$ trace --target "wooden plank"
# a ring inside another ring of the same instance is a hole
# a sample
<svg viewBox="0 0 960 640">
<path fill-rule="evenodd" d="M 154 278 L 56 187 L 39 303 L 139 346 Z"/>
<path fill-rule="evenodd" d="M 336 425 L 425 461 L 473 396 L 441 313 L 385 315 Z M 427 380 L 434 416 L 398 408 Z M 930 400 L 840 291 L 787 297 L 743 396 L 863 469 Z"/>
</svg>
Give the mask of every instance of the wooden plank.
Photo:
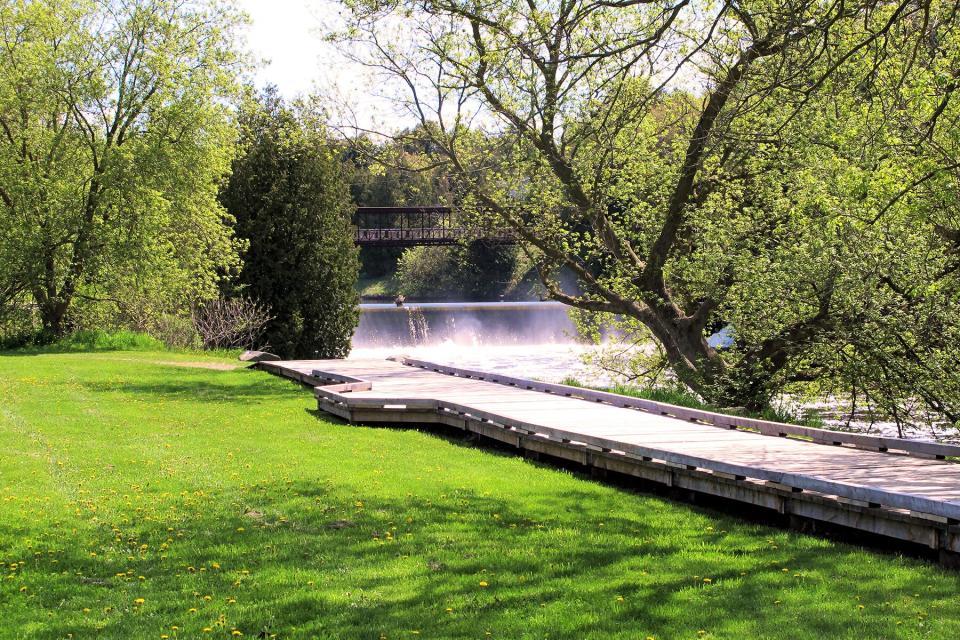
<svg viewBox="0 0 960 640">
<path fill-rule="evenodd" d="M 938 456 L 960 457 L 960 446 L 929 442 L 906 440 L 840 432 L 717 413 L 624 396 L 616 394 L 551 383 L 531 381 L 504 375 L 492 374 L 433 364 L 409 358 L 399 358 L 399 362 L 457 376 L 471 375 L 500 384 L 511 384 L 534 390 L 543 391 L 594 401 L 606 402 L 619 407 L 637 408 L 654 413 L 669 415 L 682 419 L 694 419 L 722 427 L 734 427 L 754 430 L 762 434 L 778 436 L 785 435 L 801 436 L 823 444 L 848 443 L 888 450 L 894 449 Z"/>
</svg>

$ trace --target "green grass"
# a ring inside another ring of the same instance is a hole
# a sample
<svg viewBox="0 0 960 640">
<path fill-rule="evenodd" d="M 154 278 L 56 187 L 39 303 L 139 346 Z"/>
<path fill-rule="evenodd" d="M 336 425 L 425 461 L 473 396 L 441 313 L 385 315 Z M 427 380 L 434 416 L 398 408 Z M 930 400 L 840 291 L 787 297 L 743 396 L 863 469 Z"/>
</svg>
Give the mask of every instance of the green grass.
<svg viewBox="0 0 960 640">
<path fill-rule="evenodd" d="M 361 297 L 392 298 L 399 294 L 399 284 L 393 274 L 370 278 L 360 278 L 357 283 L 356 288 Z"/>
<path fill-rule="evenodd" d="M 960 637 L 960 576 L 927 564 L 746 523 L 707 511 L 613 488 L 521 459 L 476 449 L 414 430 L 376 429 L 345 425 L 313 411 L 310 393 L 286 381 L 247 369 L 211 370 L 196 365 L 227 366 L 230 362 L 203 355 L 160 352 L 0 355 L 0 638 L 228 638 L 235 629 L 246 637 L 313 638 L 955 638 Z"/>
</svg>

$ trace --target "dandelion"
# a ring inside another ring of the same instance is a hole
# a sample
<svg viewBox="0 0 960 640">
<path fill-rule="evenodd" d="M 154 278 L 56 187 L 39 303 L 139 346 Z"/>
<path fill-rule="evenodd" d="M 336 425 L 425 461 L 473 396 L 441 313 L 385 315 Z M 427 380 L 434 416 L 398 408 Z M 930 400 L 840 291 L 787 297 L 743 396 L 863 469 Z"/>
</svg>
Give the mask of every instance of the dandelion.
<svg viewBox="0 0 960 640">
<path fill-rule="evenodd" d="M 244 532 L 245 530 L 245 528 L 243 527 L 239 527 L 235 530 L 238 532 Z"/>
<path fill-rule="evenodd" d="M 236 629 L 234 629 L 231 631 L 231 635 L 235 637 L 238 637 L 243 635 L 244 634 L 240 631 Z"/>
<path fill-rule="evenodd" d="M 134 604 L 137 605 L 142 605 L 145 603 L 145 599 L 143 598 L 137 598 L 134 600 Z"/>
<path fill-rule="evenodd" d="M 488 582 L 486 581 L 480 581 L 479 584 L 480 587 L 484 588 L 488 587 Z"/>
<path fill-rule="evenodd" d="M 453 613 L 453 609 L 451 607 L 447 607 L 445 610 L 448 614 L 452 614 Z"/>
<path fill-rule="evenodd" d="M 221 566 L 219 563 L 215 562 L 211 563 L 211 568 L 218 570 L 222 567 Z"/>
<path fill-rule="evenodd" d="M 212 628 L 210 627 L 204 627 L 202 630 L 203 633 L 210 633 L 212 632 Z"/>
<path fill-rule="evenodd" d="M 617 597 L 616 595 L 616 601 L 621 603 L 625 601 L 624 597 L 622 595 L 618 595 Z"/>
<path fill-rule="evenodd" d="M 89 614 L 91 611 L 91 609 L 86 607 L 82 609 L 82 612 L 85 614 Z"/>
<path fill-rule="evenodd" d="M 189 609 L 188 608 L 188 613 L 196 613 L 199 611 L 195 608 L 193 607 Z"/>
<path fill-rule="evenodd" d="M 211 601 L 212 600 L 212 596 L 208 595 L 204 595 L 206 596 L 203 596 L 203 600 L 207 601 Z"/>
<path fill-rule="evenodd" d="M 21 586 L 19 590 L 22 593 L 27 591 L 29 587 L 25 586 Z"/>
<path fill-rule="evenodd" d="M 703 578 L 703 582 L 706 584 L 710 584 L 712 583 L 712 579 L 710 578 Z"/>
</svg>

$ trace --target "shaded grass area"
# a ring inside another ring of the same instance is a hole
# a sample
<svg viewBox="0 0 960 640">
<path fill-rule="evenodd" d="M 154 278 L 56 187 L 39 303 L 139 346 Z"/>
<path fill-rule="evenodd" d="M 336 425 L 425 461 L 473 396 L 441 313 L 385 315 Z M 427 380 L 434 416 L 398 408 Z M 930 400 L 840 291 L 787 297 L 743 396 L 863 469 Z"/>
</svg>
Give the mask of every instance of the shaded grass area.
<svg viewBox="0 0 960 640">
<path fill-rule="evenodd" d="M 165 350 L 165 346 L 161 341 L 144 333 L 124 330 L 110 332 L 99 330 L 81 330 L 59 339 L 50 340 L 41 332 L 18 335 L 0 339 L 0 351 L 16 349 L 20 353 L 41 353 L 119 350 Z"/>
<path fill-rule="evenodd" d="M 960 638 L 960 576 L 915 560 L 877 554 L 815 538 L 740 522 L 711 512 L 601 485 L 565 472 L 414 431 L 345 426 L 312 410 L 311 395 L 292 383 L 250 370 L 217 371 L 176 365 L 198 357 L 190 354 L 114 352 L 0 356 L 0 617 L 0 637 L 47 638 L 275 637 L 284 638 Z"/>
</svg>

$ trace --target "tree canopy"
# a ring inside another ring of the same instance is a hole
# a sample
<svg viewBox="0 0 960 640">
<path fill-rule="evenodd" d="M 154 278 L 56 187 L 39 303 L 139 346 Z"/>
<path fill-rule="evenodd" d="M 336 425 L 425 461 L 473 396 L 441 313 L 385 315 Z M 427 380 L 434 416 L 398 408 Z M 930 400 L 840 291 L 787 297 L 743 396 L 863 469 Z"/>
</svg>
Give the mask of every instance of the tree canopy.
<svg viewBox="0 0 960 640">
<path fill-rule="evenodd" d="M 237 235 L 249 243 L 239 281 L 245 292 L 268 306 L 272 317 L 264 336 L 273 351 L 284 358 L 343 358 L 349 353 L 351 336 L 358 321 L 358 297 L 354 287 L 359 269 L 358 251 L 353 242 L 351 219 L 353 210 L 344 166 L 317 113 L 307 104 L 285 105 L 273 90 L 268 90 L 255 100 L 247 101 L 240 115 L 243 153 L 234 161 L 232 173 L 220 200 L 236 220 Z"/>
<path fill-rule="evenodd" d="M 235 129 L 230 106 L 245 62 L 233 38 L 241 16 L 220 3 L 143 0 L 135 3 L 112 0 L 18 0 L 0 5 L 0 253 L 0 309 L 32 301 L 47 332 L 56 335 L 69 329 L 70 315 L 77 300 L 107 303 L 134 326 L 142 315 L 216 294 L 218 278 L 238 266 L 238 247 L 216 195 L 233 155 Z"/>
<path fill-rule="evenodd" d="M 361 45 L 360 59 L 398 81 L 406 107 L 465 189 L 464 201 L 481 217 L 495 216 L 519 231 L 550 297 L 654 340 L 676 378 L 712 402 L 757 408 L 791 381 L 836 382 L 886 400 L 892 412 L 908 410 L 904 398 L 921 399 L 925 409 L 960 418 L 960 378 L 948 365 L 958 354 L 957 278 L 960 232 L 957 216 L 958 140 L 956 87 L 960 72 L 957 3 L 932 0 L 826 2 L 807 0 L 633 1 L 399 0 L 349 3 L 352 22 L 339 37 Z M 712 331 L 731 324 L 736 342 L 724 349 L 707 342 Z M 581 293 L 567 293 L 556 284 L 560 268 L 576 273 Z"/>
</svg>

